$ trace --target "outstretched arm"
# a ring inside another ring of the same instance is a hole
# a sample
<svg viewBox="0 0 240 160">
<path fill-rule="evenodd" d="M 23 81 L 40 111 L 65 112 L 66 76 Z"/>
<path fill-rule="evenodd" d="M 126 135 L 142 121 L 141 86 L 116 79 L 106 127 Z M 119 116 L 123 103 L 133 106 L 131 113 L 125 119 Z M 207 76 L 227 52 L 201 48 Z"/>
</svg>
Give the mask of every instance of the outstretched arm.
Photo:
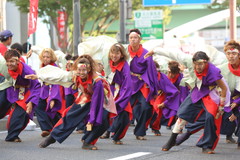
<svg viewBox="0 0 240 160">
<path fill-rule="evenodd" d="M 56 84 L 61 85 L 65 87 L 69 87 L 73 84 L 72 80 L 73 74 L 72 72 L 64 71 L 63 70 L 59 68 L 54 66 L 49 65 L 40 69 L 37 73 L 37 75 L 26 75 L 25 78 L 30 79 L 38 79 L 43 82 L 45 82 L 51 84 Z"/>
</svg>

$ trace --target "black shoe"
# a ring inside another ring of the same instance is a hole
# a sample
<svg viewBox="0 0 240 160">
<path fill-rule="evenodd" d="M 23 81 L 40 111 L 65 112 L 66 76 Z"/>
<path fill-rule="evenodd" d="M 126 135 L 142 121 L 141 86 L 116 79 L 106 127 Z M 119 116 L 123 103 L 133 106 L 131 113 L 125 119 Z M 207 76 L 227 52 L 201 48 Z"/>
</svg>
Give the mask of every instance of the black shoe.
<svg viewBox="0 0 240 160">
<path fill-rule="evenodd" d="M 202 153 L 207 154 L 215 154 L 214 150 L 207 148 L 202 148 Z"/>
<path fill-rule="evenodd" d="M 55 143 L 56 141 L 51 135 L 48 137 L 43 141 L 39 144 L 40 149 L 41 148 L 45 148 L 51 144 Z"/>
<path fill-rule="evenodd" d="M 176 140 L 176 146 L 180 145 L 181 144 L 188 139 L 191 135 L 191 133 L 189 132 L 185 132 L 187 133 L 184 133 L 178 136 Z"/>
<path fill-rule="evenodd" d="M 240 142 L 238 142 L 237 148 L 240 149 Z"/>
<path fill-rule="evenodd" d="M 170 150 L 174 145 L 175 147 L 176 140 L 178 133 L 172 133 L 170 138 L 166 144 L 162 147 L 162 151 L 166 151 Z"/>
<path fill-rule="evenodd" d="M 226 143 L 231 143 L 235 144 L 236 142 L 237 141 L 233 139 L 232 135 L 228 136 L 226 136 Z"/>
</svg>

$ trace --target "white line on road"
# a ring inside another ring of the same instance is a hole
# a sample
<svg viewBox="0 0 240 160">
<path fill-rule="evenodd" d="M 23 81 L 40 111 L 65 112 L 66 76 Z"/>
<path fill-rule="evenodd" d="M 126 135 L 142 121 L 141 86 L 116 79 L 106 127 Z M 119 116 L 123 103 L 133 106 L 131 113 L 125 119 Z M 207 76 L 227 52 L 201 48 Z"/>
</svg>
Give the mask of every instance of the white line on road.
<svg viewBox="0 0 240 160">
<path fill-rule="evenodd" d="M 136 153 L 135 153 L 127 155 L 114 158 L 110 159 L 107 160 L 127 160 L 133 158 L 140 157 L 146 155 L 151 154 L 151 152 L 138 152 Z"/>
</svg>

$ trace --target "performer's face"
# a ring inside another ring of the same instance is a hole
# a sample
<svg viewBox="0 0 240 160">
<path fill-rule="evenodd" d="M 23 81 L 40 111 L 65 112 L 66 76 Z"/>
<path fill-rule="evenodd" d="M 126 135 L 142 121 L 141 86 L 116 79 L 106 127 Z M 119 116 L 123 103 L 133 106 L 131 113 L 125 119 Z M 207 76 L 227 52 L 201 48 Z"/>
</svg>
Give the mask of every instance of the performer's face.
<svg viewBox="0 0 240 160">
<path fill-rule="evenodd" d="M 226 56 L 228 60 L 228 61 L 231 65 L 238 64 L 240 63 L 240 54 L 237 52 L 228 52 L 227 51 Z"/>
<path fill-rule="evenodd" d="M 46 65 L 50 64 L 51 62 L 51 57 L 50 53 L 46 52 L 44 52 L 43 55 L 42 60 L 43 58 L 43 64 Z"/>
<path fill-rule="evenodd" d="M 73 63 L 68 62 L 66 65 L 67 70 L 71 71 L 70 70 L 72 69 Z"/>
<path fill-rule="evenodd" d="M 96 68 L 97 72 L 101 73 L 104 69 L 104 67 L 102 63 L 97 63 Z"/>
<path fill-rule="evenodd" d="M 195 62 L 193 63 L 194 65 L 194 69 L 195 69 L 197 73 L 202 73 L 204 70 L 207 64 L 207 62 Z"/>
<path fill-rule="evenodd" d="M 139 46 L 139 45 L 141 41 L 141 39 L 140 35 L 134 32 L 131 32 L 129 36 L 129 40 L 130 46 L 135 47 Z"/>
<path fill-rule="evenodd" d="M 11 58 L 7 60 L 6 59 L 6 64 L 9 70 L 16 71 L 17 71 L 19 62 L 18 57 L 13 57 Z"/>
<path fill-rule="evenodd" d="M 118 52 L 110 52 L 110 55 L 109 56 L 112 61 L 116 64 L 118 64 L 123 56 L 122 55 L 120 51 L 116 51 Z"/>
<path fill-rule="evenodd" d="M 85 66 L 81 66 L 77 68 L 77 73 L 80 78 L 84 80 L 87 79 L 88 73 L 88 71 L 87 66 L 83 67 Z"/>
<path fill-rule="evenodd" d="M 174 78 L 177 74 L 172 73 L 169 69 L 168 74 L 168 75 L 170 78 Z"/>
</svg>

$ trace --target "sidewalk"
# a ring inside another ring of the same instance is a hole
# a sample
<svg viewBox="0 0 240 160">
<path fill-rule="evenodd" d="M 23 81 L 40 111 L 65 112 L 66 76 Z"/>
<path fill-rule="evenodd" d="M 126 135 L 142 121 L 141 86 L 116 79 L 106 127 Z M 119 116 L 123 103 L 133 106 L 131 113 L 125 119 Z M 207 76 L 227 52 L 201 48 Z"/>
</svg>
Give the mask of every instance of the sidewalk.
<svg viewBox="0 0 240 160">
<path fill-rule="evenodd" d="M 7 120 L 7 116 L 2 119 L 0 119 L 0 131 L 6 131 L 7 129 L 6 130 Z M 37 127 L 39 127 L 37 120 L 37 117 L 36 119 L 35 115 L 33 119 L 34 123 L 36 123 Z"/>
</svg>

